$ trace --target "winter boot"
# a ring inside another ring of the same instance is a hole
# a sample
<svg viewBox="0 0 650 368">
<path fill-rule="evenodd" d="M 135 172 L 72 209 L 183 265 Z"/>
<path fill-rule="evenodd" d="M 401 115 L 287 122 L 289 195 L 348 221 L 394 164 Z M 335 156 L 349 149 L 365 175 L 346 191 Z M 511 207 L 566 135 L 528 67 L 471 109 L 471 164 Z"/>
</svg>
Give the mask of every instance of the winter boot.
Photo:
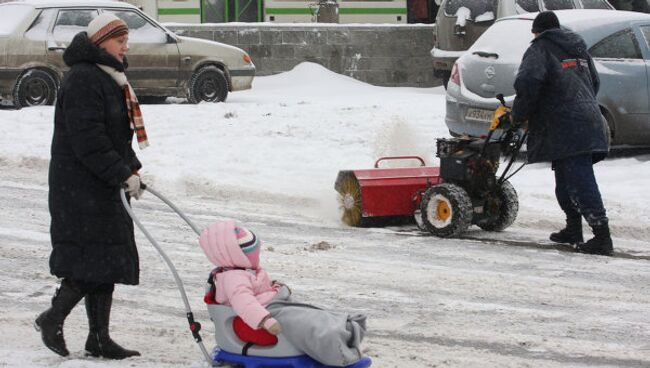
<svg viewBox="0 0 650 368">
<path fill-rule="evenodd" d="M 577 245 L 577 251 L 582 253 L 602 255 L 612 255 L 613 251 L 613 243 L 611 237 L 609 228 L 607 224 L 603 225 L 597 226 L 591 226 L 595 237 L 582 244 Z"/>
<path fill-rule="evenodd" d="M 85 302 L 89 325 L 89 334 L 85 346 L 86 354 L 95 357 L 102 357 L 108 359 L 124 359 L 133 356 L 140 356 L 139 352 L 125 349 L 113 341 L 109 335 L 109 322 L 112 303 L 112 291 L 110 292 L 97 292 L 89 293 L 85 298 Z"/>
<path fill-rule="evenodd" d="M 557 243 L 572 244 L 578 244 L 583 242 L 582 225 L 582 217 L 577 217 L 575 218 L 566 218 L 566 227 L 558 232 L 552 233 L 549 238 L 552 241 Z"/>
<path fill-rule="evenodd" d="M 69 355 L 64 338 L 63 331 L 63 327 L 64 321 L 76 304 L 84 297 L 83 293 L 79 290 L 69 281 L 64 279 L 52 298 L 51 307 L 36 318 L 35 323 L 36 330 L 41 332 L 42 342 L 52 351 L 62 356 Z"/>
</svg>

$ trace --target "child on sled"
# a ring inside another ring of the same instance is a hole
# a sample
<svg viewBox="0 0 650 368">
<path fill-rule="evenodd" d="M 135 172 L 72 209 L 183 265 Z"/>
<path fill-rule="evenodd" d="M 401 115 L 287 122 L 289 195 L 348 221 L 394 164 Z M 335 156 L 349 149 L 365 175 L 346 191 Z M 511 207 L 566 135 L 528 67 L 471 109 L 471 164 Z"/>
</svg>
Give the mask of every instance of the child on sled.
<svg viewBox="0 0 650 368">
<path fill-rule="evenodd" d="M 248 325 L 254 329 L 262 328 L 274 335 L 280 334 L 300 350 L 321 363 L 331 366 L 347 366 L 355 363 L 362 358 L 360 345 L 365 333 L 365 315 L 358 314 L 354 315 L 326 310 L 307 304 L 297 302 L 292 298 L 289 288 L 280 283 L 272 282 L 260 264 L 261 241 L 249 230 L 236 224 L 235 220 L 228 220 L 211 225 L 201 234 L 199 242 L 209 260 L 218 267 L 214 273 L 215 297 L 217 303 L 231 306 L 237 315 Z"/>
</svg>

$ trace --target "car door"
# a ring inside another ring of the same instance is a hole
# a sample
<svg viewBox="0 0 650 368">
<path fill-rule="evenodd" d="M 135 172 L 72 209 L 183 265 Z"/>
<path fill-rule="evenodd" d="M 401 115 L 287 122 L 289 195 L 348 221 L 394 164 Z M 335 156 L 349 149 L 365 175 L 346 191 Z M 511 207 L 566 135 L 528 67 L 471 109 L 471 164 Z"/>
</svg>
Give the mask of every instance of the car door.
<svg viewBox="0 0 650 368">
<path fill-rule="evenodd" d="M 609 35 L 592 46 L 589 51 L 594 59 L 599 75 L 601 83 L 598 95 L 598 100 L 613 116 L 613 131 L 614 143 L 638 144 L 647 141 L 648 121 L 648 115 L 650 111 L 650 105 L 648 89 L 648 80 L 647 61 L 643 58 L 638 37 L 632 28 L 627 28 Z"/>
<path fill-rule="evenodd" d="M 99 14 L 97 9 L 87 8 L 65 8 L 61 9 L 45 9 L 41 15 L 42 19 L 42 27 L 48 27 L 49 30 L 46 45 L 46 56 L 48 63 L 54 65 L 61 70 L 65 70 L 69 69 L 63 60 L 63 53 L 74 37 L 79 32 L 86 31 L 89 23 Z M 34 32 L 38 32 L 38 28 L 34 28 Z M 54 18 L 53 23 L 50 18 Z"/>
<path fill-rule="evenodd" d="M 126 74 L 136 93 L 145 96 L 165 96 L 174 94 L 179 82 L 180 54 L 175 39 L 168 37 L 167 32 L 161 27 L 147 18 L 141 13 L 134 9 L 117 9 L 105 8 L 103 12 L 111 13 L 124 20 L 129 28 L 129 50 L 127 57 L 129 66 Z"/>
</svg>

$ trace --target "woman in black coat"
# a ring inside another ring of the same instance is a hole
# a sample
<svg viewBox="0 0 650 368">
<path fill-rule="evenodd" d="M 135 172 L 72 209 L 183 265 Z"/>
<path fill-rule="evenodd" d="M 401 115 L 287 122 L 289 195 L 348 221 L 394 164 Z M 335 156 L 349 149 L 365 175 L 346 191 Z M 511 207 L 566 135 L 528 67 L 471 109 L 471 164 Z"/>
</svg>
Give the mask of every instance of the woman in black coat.
<svg viewBox="0 0 650 368">
<path fill-rule="evenodd" d="M 128 50 L 128 29 L 125 23 L 114 15 L 105 13 L 96 18 L 89 24 L 88 31 L 77 34 L 64 54 L 64 60 L 71 68 L 62 82 L 57 99 L 49 175 L 49 208 L 51 216 L 51 240 L 53 249 L 50 258 L 50 272 L 63 280 L 52 300 L 52 306 L 37 318 L 36 325 L 46 346 L 63 357 L 69 354 L 64 341 L 62 328 L 64 320 L 77 303 L 84 297 L 89 323 L 89 333 L 85 348 L 88 355 L 120 360 L 140 353 L 122 348 L 110 339 L 108 329 L 114 283 L 137 285 L 139 281 L 139 261 L 134 236 L 133 223 L 121 202 L 119 188 L 124 185 L 129 196 L 138 199 L 141 193 L 138 171 L 142 166 L 131 147 L 135 130 L 142 149 L 147 143 L 137 100 L 123 73 L 126 66 L 124 55 Z"/>
</svg>

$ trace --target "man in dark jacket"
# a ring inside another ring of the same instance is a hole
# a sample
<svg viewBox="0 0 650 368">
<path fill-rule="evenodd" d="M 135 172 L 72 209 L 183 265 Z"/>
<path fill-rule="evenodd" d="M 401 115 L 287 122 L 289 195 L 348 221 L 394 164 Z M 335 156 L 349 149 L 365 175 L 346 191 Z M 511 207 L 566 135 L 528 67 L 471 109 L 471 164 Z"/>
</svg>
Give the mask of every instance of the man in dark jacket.
<svg viewBox="0 0 650 368">
<path fill-rule="evenodd" d="M 592 164 L 606 157 L 609 147 L 609 136 L 607 124 L 600 111 L 596 96 L 599 86 L 599 78 L 584 41 L 579 35 L 561 28 L 557 16 L 551 11 L 540 12 L 533 22 L 532 31 L 535 37 L 523 57 L 515 83 L 516 96 L 512 111 L 512 117 L 515 122 L 528 122 L 529 135 L 527 145 L 529 162 L 551 162 L 555 175 L 556 186 L 555 191 L 559 205 L 566 215 L 566 228 L 549 236 L 552 241 L 577 245 L 577 250 L 584 253 L 610 255 L 613 249 L 606 213 L 594 174 Z M 584 217 L 593 230 L 594 237 L 583 244 L 581 217 Z"/>
<path fill-rule="evenodd" d="M 137 285 L 139 281 L 139 259 L 134 237 L 133 223 L 121 202 L 119 187 L 125 185 L 128 196 L 138 198 L 141 190 L 137 172 L 142 166 L 132 148 L 133 135 L 142 121 L 133 121 L 140 107 L 127 101 L 127 88 L 117 81 L 121 75 L 126 83 L 124 54 L 128 51 L 128 30 L 126 23 L 109 13 L 104 13 L 93 20 L 88 27 L 88 31 L 77 34 L 63 54 L 63 59 L 70 68 L 62 82 L 56 103 L 49 175 L 49 208 L 51 216 L 50 235 L 53 249 L 50 258 L 50 272 L 63 280 L 52 300 L 51 307 L 39 315 L 35 322 L 45 345 L 60 356 L 70 355 L 63 336 L 63 323 L 76 304 L 84 297 L 88 320 L 89 332 L 85 347 L 86 354 L 109 359 L 122 359 L 141 354 L 136 351 L 123 348 L 109 337 L 109 320 L 115 283 Z"/>
</svg>

